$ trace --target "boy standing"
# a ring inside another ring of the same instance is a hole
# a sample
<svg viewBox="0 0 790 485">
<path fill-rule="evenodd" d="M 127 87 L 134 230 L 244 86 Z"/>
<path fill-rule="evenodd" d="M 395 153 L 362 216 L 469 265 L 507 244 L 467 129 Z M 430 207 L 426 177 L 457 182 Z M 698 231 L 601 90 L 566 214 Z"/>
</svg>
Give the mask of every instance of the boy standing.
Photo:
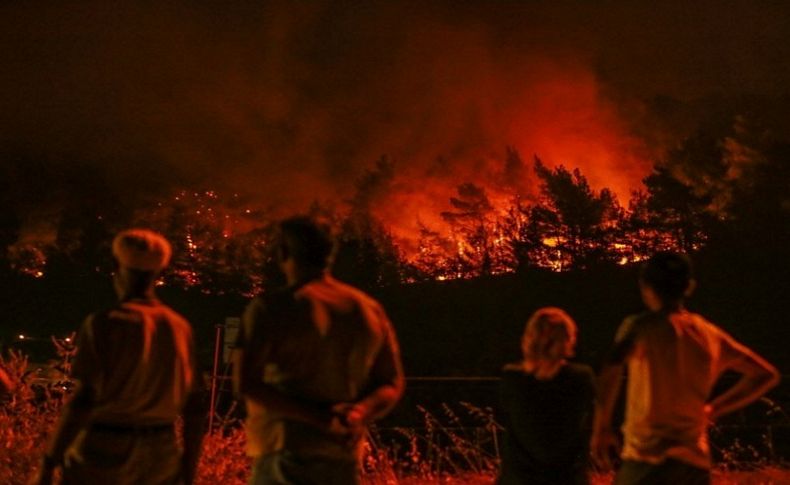
<svg viewBox="0 0 790 485">
<path fill-rule="evenodd" d="M 686 256 L 669 252 L 661 252 L 652 257 L 641 270 L 639 285 L 647 312 L 626 318 L 617 333 L 612 354 L 601 372 L 591 448 L 596 462 L 603 467 L 610 467 L 610 452 L 617 447 L 617 439 L 611 427 L 612 414 L 619 393 L 623 367 L 627 365 L 629 373 L 622 454 L 623 464 L 617 473 L 615 484 L 709 484 L 711 464 L 707 433 L 709 423 L 754 401 L 778 383 L 780 375 L 771 364 L 699 315 L 685 310 L 684 301 L 695 289 L 691 263 Z M 731 388 L 708 402 L 714 384 L 725 370 L 737 371 L 742 376 Z"/>
</svg>

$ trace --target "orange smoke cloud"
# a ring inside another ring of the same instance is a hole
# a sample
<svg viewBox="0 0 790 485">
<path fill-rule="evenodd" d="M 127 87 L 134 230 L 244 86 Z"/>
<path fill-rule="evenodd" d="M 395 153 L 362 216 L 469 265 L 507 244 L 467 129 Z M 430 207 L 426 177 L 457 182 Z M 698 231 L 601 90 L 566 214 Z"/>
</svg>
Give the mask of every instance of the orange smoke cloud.
<svg viewBox="0 0 790 485">
<path fill-rule="evenodd" d="M 399 237 L 408 241 L 416 240 L 421 223 L 440 231 L 447 228 L 438 215 L 449 208 L 448 202 L 459 184 L 471 182 L 484 187 L 495 208 L 503 209 L 509 206 L 516 195 L 529 199 L 538 196 L 538 187 L 533 167 L 533 156 L 537 156 L 550 166 L 562 164 L 570 169 L 579 168 L 595 190 L 610 188 L 626 205 L 632 191 L 637 190 L 651 165 L 647 147 L 631 133 L 614 104 L 604 97 L 598 80 L 588 67 L 576 62 L 565 63 L 533 57 L 528 64 L 516 68 L 481 62 L 486 68 L 483 75 L 471 75 L 450 88 L 441 87 L 432 93 L 431 111 L 447 116 L 446 120 L 424 112 L 426 118 L 435 117 L 437 125 L 430 131 L 435 144 L 427 143 L 413 154 L 395 155 L 396 175 L 394 182 L 373 207 L 375 213 Z M 516 170 L 506 164 L 506 146 L 511 146 L 520 153 L 523 165 Z"/>
<path fill-rule="evenodd" d="M 395 180 L 375 198 L 374 212 L 401 237 L 412 238 L 420 222 L 441 228 L 439 215 L 459 184 L 470 181 L 485 187 L 492 200 L 505 200 L 517 192 L 530 197 L 536 190 L 531 164 L 533 153 L 550 165 L 580 168 L 595 188 L 610 187 L 624 200 L 648 170 L 646 151 L 605 91 L 596 70 L 598 35 L 585 25 L 589 12 L 546 6 L 459 6 L 456 2 L 416 7 L 405 2 L 342 8 L 333 3 L 197 6 L 188 2 L 155 8 L 96 4 L 89 8 L 18 8 L 0 25 L 24 56 L 10 56 L 5 63 L 10 84 L 7 113 L 18 113 L 0 126 L 0 141 L 11 147 L 36 147 L 43 159 L 63 158 L 65 168 L 75 159 L 84 164 L 71 186 L 40 203 L 57 207 L 70 206 L 57 198 L 90 198 L 98 186 L 132 206 L 183 187 L 242 194 L 275 215 L 304 210 L 316 199 L 340 204 L 354 193 L 354 181 L 384 153 L 395 161 Z M 503 168 L 506 146 L 516 147 L 527 167 L 516 175 Z M 25 179 L 19 193 L 53 193 L 40 188 L 59 184 L 62 177 L 53 173 L 39 183 Z M 93 185 L 81 182 L 86 171 L 98 172 Z"/>
</svg>

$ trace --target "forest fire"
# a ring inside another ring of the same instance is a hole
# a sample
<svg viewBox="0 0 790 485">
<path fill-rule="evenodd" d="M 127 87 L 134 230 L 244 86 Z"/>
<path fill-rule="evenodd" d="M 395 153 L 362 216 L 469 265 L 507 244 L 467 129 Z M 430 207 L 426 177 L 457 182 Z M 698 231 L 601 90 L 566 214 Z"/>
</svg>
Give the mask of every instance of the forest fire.
<svg viewBox="0 0 790 485">
<path fill-rule="evenodd" d="M 722 378 L 708 403 L 712 373 L 694 366 L 758 361 L 738 350 L 740 341 L 788 371 L 790 257 L 790 2 L 619 2 L 485 1 L 287 2 L 104 2 L 2 2 L 0 8 L 0 306 L 4 319 L 0 345 L 0 485 L 30 483 L 31 474 L 64 463 L 57 436 L 74 426 L 57 415 L 82 414 L 89 434 L 169 436 L 178 396 L 199 397 L 191 372 L 210 385 L 209 427 L 195 484 L 240 484 L 250 473 L 256 427 L 241 426 L 240 415 L 289 435 L 315 426 L 354 438 L 366 435 L 363 484 L 492 483 L 512 455 L 522 412 L 542 399 L 525 399 L 508 411 L 510 370 L 518 371 L 512 394 L 525 397 L 533 382 L 541 392 L 592 364 L 606 383 L 607 365 L 636 345 L 660 357 L 675 353 L 676 370 L 663 359 L 639 364 L 652 375 L 630 374 L 638 399 L 625 398 L 626 409 L 660 408 L 682 379 L 709 376 L 693 400 L 675 399 L 669 408 L 692 407 L 696 432 L 710 424 L 714 483 L 790 483 L 790 420 L 786 389 L 713 426 L 730 374 Z M 299 214 L 330 223 L 338 238 L 333 270 L 337 279 L 374 297 L 376 304 L 324 280 L 279 300 L 277 288 L 318 275 L 326 256 L 324 237 L 275 251 L 277 221 Z M 637 264 L 666 249 L 691 256 L 700 288 L 687 308 L 703 315 L 681 336 L 680 316 L 643 340 L 641 318 L 622 318 L 644 305 L 662 319 L 692 291 L 691 267 L 673 256 L 655 279 L 645 264 L 637 285 Z M 113 410 L 112 378 L 128 367 L 144 370 L 123 380 L 162 398 L 156 418 Z M 561 393 L 535 436 L 581 420 L 560 415 L 568 403 L 588 416 L 595 392 L 586 368 L 583 400 Z M 290 409 L 257 415 L 239 400 L 267 393 L 279 405 L 275 389 L 294 398 L 294 426 L 263 422 Z M 355 356 L 362 355 L 369 377 L 313 402 L 315 388 L 288 395 L 304 382 L 328 390 L 359 370 Z M 524 323 L 535 309 L 548 306 L 562 308 L 561 326 Z M 151 228 L 172 243 L 172 254 L 157 237 L 112 240 L 128 228 Z M 393 406 L 402 391 L 401 366 L 408 374 L 408 391 L 388 419 L 368 434 L 365 426 Z M 303 332 L 301 304 L 309 299 L 321 335 Z M 191 404 L 182 409 L 183 431 L 204 418 Z M 179 435 L 185 450 L 199 442 L 197 427 Z M 129 255 L 157 239 L 143 265 Z M 305 358 L 317 365 L 297 368 L 295 383 L 286 363 Z M 701 458 L 701 433 L 682 456 Z M 159 270 L 155 303 L 146 272 Z M 591 484 L 610 483 L 613 474 L 593 473 Z M 615 435 L 595 425 L 599 445 Z M 698 338 L 713 346 L 701 361 Z M 278 265 L 278 254 L 294 256 L 291 265 Z M 563 342 L 540 342 L 556 332 Z M 129 366 L 106 366 L 115 356 Z M 326 450 L 338 451 L 338 434 Z M 140 384 L 156 374 L 157 386 Z M 539 455 L 562 444 L 555 439 Z M 145 344 L 139 358 L 133 343 Z"/>
<path fill-rule="evenodd" d="M 271 243 L 273 222 L 287 213 L 305 212 L 335 225 L 341 242 L 339 258 L 370 285 L 389 285 L 430 280 L 464 279 L 531 270 L 570 271 L 605 265 L 623 265 L 639 261 L 658 250 L 694 251 L 704 246 L 711 232 L 749 207 L 750 191 L 757 190 L 780 159 L 770 160 L 771 146 L 756 139 L 740 117 L 719 138 L 703 134 L 689 138 L 639 181 L 635 181 L 628 199 L 605 186 L 593 187 L 581 169 L 543 163 L 537 156 L 528 164 L 514 148 L 508 148 L 500 161 L 490 161 L 467 179 L 415 175 L 384 156 L 357 178 L 349 195 L 333 198 L 317 192 L 308 208 L 273 204 L 216 186 L 209 189 L 180 189 L 168 197 L 137 202 L 128 215 L 79 217 L 69 226 L 62 221 L 55 234 L 45 237 L 50 243 L 37 243 L 29 237 L 12 245 L 8 255 L 15 271 L 34 277 L 43 277 L 52 256 L 91 259 L 94 270 L 108 269 L 109 262 L 96 260 L 111 234 L 125 226 L 147 226 L 161 232 L 173 241 L 176 257 L 163 283 L 213 293 L 233 292 L 248 295 L 262 291 L 273 274 Z"/>
<path fill-rule="evenodd" d="M 423 211 L 416 215 L 404 213 L 389 221 L 381 217 L 393 213 L 379 210 L 377 205 L 404 195 L 390 192 L 395 170 L 390 161 L 382 159 L 358 181 L 355 194 L 342 208 L 314 203 L 310 210 L 313 215 L 331 222 L 336 227 L 343 246 L 366 247 L 368 260 L 362 261 L 374 273 L 384 260 L 396 267 L 396 277 L 381 284 L 406 283 L 430 279 L 441 281 L 515 272 L 529 268 L 563 271 L 586 268 L 596 264 L 626 264 L 640 260 L 656 249 L 678 248 L 679 244 L 668 229 L 647 220 L 637 195 L 625 209 L 609 189 L 593 190 L 580 170 L 569 171 L 562 166 L 550 168 L 536 158 L 530 171 L 515 150 L 509 149 L 507 163 L 510 169 L 526 175 L 537 188 L 524 195 L 512 187 L 484 187 L 471 183 L 460 184 L 447 200 L 446 210 L 433 215 L 429 226 Z M 129 221 L 110 221 L 99 217 L 92 219 L 106 234 L 126 225 L 151 227 L 167 235 L 176 249 L 172 268 L 161 283 L 222 293 L 241 289 L 243 294 L 253 294 L 262 290 L 266 280 L 264 267 L 271 261 L 269 243 L 275 215 L 234 193 L 227 195 L 217 189 L 198 191 L 179 190 L 170 200 L 153 202 L 137 209 Z M 12 256 L 17 272 L 36 277 L 44 276 L 47 252 L 58 253 L 62 248 L 25 245 L 13 248 Z M 419 233 L 414 237 L 406 227 L 419 224 Z"/>
<path fill-rule="evenodd" d="M 694 250 L 704 244 L 714 222 L 728 219 L 733 188 L 748 188 L 755 168 L 766 158 L 766 133 L 786 134 L 784 103 L 771 96 L 740 103 L 740 90 L 748 85 L 774 94 L 777 69 L 756 69 L 753 53 L 774 51 L 753 45 L 756 37 L 721 27 L 739 56 L 707 49 L 716 43 L 673 15 L 657 20 L 648 9 L 607 13 L 594 25 L 588 21 L 603 14 L 594 5 L 566 10 L 554 4 L 515 3 L 488 9 L 472 5 L 436 5 L 419 13 L 397 2 L 377 9 L 327 9 L 315 4 L 295 13 L 283 5 L 261 6 L 259 21 L 218 28 L 214 14 L 179 15 L 142 8 L 126 11 L 144 31 L 131 30 L 115 9 L 99 8 L 91 16 L 51 9 L 52 29 L 30 17 L 29 29 L 7 24 L 9 35 L 30 48 L 23 57 L 8 59 L 10 92 L 24 85 L 30 89 L 8 99 L 9 122 L 2 126 L 7 148 L 0 187 L 10 209 L 3 241 L 15 271 L 39 279 L 64 259 L 102 270 L 102 246 L 113 232 L 127 225 L 149 225 L 174 240 L 177 258 L 164 283 L 210 291 L 258 292 L 265 285 L 271 222 L 284 215 L 308 212 L 334 222 L 345 246 L 365 250 L 360 263 L 374 284 L 469 278 L 535 269 L 565 271 L 638 261 L 656 249 Z M 62 30 L 92 39 L 98 72 L 85 63 L 82 46 L 40 40 Z M 729 78 L 698 68 L 710 59 L 739 64 L 728 70 L 743 76 L 727 89 L 712 88 Z M 685 33 L 684 51 L 666 50 L 675 28 Z M 42 75 L 53 45 L 63 47 L 62 61 Z M 216 40 L 208 42 L 202 33 L 219 28 Z M 767 121 L 770 129 L 752 127 L 753 121 Z M 667 24 L 654 32 L 652 21 Z"/>
</svg>

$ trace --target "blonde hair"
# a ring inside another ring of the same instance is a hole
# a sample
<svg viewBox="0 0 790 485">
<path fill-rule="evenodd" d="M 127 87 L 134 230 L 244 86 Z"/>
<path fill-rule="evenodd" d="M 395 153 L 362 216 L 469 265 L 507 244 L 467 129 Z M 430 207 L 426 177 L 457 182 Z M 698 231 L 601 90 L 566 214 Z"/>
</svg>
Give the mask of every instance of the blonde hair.
<svg viewBox="0 0 790 485">
<path fill-rule="evenodd" d="M 526 371 L 532 373 L 539 379 L 550 379 L 555 375 L 567 358 L 574 356 L 577 331 L 577 326 L 571 317 L 562 309 L 554 307 L 545 307 L 536 311 L 527 322 L 522 338 L 523 365 Z"/>
</svg>

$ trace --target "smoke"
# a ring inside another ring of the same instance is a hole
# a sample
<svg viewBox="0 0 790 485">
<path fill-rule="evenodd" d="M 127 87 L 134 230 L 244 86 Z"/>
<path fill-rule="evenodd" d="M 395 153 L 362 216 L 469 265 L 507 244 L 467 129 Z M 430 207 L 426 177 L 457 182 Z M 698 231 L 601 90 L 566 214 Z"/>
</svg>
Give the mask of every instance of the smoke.
<svg viewBox="0 0 790 485">
<path fill-rule="evenodd" d="M 347 200 L 354 194 L 355 182 L 385 154 L 393 163 L 393 177 L 371 203 L 375 212 L 404 236 L 416 232 L 418 221 L 439 224 L 438 217 L 459 184 L 469 181 L 488 187 L 493 201 L 517 190 L 529 197 L 535 185 L 528 165 L 516 181 L 506 176 L 506 146 L 514 147 L 527 162 L 536 154 L 548 163 L 580 168 L 595 188 L 610 187 L 624 200 L 665 150 L 695 127 L 704 112 L 744 95 L 783 96 L 790 77 L 784 8 L 740 2 L 723 9 L 716 4 L 676 2 L 661 9 L 624 2 L 372 2 L 341 4 L 333 2 L 138 2 L 4 3 L 0 8 L 0 150 L 11 202 L 33 228 L 65 211 L 119 204 L 131 207 L 180 187 L 198 187 L 243 194 L 280 213 L 306 209 L 313 200 Z"/>
</svg>

